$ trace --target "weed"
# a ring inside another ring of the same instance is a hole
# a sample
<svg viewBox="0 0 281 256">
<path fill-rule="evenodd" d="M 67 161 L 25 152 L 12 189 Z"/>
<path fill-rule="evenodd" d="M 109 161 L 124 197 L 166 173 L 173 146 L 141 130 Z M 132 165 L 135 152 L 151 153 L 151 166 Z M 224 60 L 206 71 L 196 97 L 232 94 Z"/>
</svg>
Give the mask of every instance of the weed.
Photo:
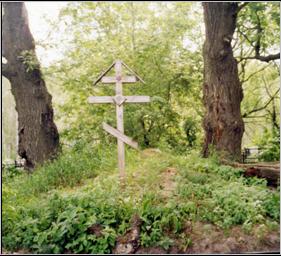
<svg viewBox="0 0 281 256">
<path fill-rule="evenodd" d="M 136 213 L 142 220 L 140 239 L 140 244 L 145 247 L 154 246 L 160 246 L 166 250 L 172 246 L 176 239 L 180 239 L 184 251 L 192 245 L 191 237 L 184 235 L 183 227 L 186 220 L 208 222 L 219 226 L 227 230 L 234 225 L 241 225 L 244 231 L 250 233 L 256 224 L 263 225 L 273 230 L 278 226 L 280 214 L 280 197 L 278 191 L 269 191 L 262 179 L 241 177 L 241 170 L 226 166 L 219 166 L 216 157 L 209 159 L 201 159 L 194 151 L 185 156 L 178 156 L 165 152 L 160 153 L 144 152 L 138 153 L 127 149 L 127 180 L 126 187 L 122 189 L 119 185 L 116 169 L 116 152 L 107 146 L 97 145 L 93 146 L 79 143 L 70 150 L 65 151 L 58 159 L 39 168 L 30 176 L 23 174 L 8 178 L 4 180 L 2 194 L 3 206 L 2 211 L 3 223 L 2 230 L 4 248 L 13 250 L 25 248 L 34 253 L 111 253 L 117 237 L 126 233 L 130 227 L 130 219 Z M 178 188 L 168 197 L 163 197 L 159 188 L 160 178 L 164 170 L 172 166 L 178 170 L 175 179 Z M 92 227 L 98 227 L 98 232 Z"/>
</svg>

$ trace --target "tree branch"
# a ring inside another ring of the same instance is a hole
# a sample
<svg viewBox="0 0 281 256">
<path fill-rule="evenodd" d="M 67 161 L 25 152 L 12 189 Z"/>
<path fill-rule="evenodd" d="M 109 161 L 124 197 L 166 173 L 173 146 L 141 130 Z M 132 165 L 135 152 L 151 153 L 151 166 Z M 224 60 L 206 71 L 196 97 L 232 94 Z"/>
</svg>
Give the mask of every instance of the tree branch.
<svg viewBox="0 0 281 256">
<path fill-rule="evenodd" d="M 249 4 L 249 2 L 245 2 L 239 5 L 237 10 L 236 13 L 240 12 L 245 6 Z"/>
<path fill-rule="evenodd" d="M 276 53 L 278 54 L 273 54 L 265 56 L 263 56 L 259 55 L 255 56 L 255 59 L 262 61 L 267 62 L 278 59 L 280 59 L 280 53 Z"/>
<path fill-rule="evenodd" d="M 245 113 L 241 116 L 244 118 L 248 117 L 250 114 L 260 111 L 264 109 L 270 104 L 277 94 L 278 92 L 279 94 L 280 89 L 280 87 L 272 96 L 264 106 L 257 108 L 252 110 L 247 113 Z"/>
<path fill-rule="evenodd" d="M 263 29 L 261 26 L 261 24 L 259 16 L 256 10 L 255 14 L 256 12 L 257 22 L 257 38 L 256 43 L 254 49 L 255 47 L 255 56 L 260 56 L 260 52 L 261 40 L 261 36 Z"/>
<path fill-rule="evenodd" d="M 241 83 L 245 83 L 246 82 L 255 75 L 260 72 L 264 70 L 270 66 L 270 64 L 267 65 L 260 69 L 255 72 L 254 72 L 251 74 L 246 78 L 241 80 Z"/>
<path fill-rule="evenodd" d="M 259 116 L 249 116 L 243 117 L 248 119 L 251 118 L 263 118 L 267 116 L 268 115 L 263 115 Z"/>
<path fill-rule="evenodd" d="M 247 51 L 245 54 L 244 53 L 242 54 L 247 55 L 248 56 L 252 54 L 254 50 L 254 48 L 251 48 L 248 50 Z M 238 61 L 238 63 L 240 63 L 244 60 L 247 60 L 247 57 L 241 57 L 237 56 L 236 58 L 240 59 Z M 240 56 L 242 56 L 241 53 Z"/>
<path fill-rule="evenodd" d="M 273 97 L 269 89 L 265 80 L 264 76 L 262 76 L 262 80 L 264 84 L 267 94 L 269 97 Z M 271 85 L 270 83 L 269 87 Z"/>
<path fill-rule="evenodd" d="M 238 28 L 238 32 L 245 38 L 254 49 L 255 53 L 255 56 L 241 57 L 239 61 L 240 62 L 243 60 L 252 59 L 261 60 L 259 61 L 267 62 L 271 62 L 269 61 L 280 59 L 280 53 L 274 54 L 270 54 L 266 56 L 262 56 L 260 53 L 261 43 L 261 38 L 263 30 L 261 23 L 260 18 L 256 10 L 257 24 L 258 25 L 254 28 L 257 30 L 257 35 L 256 33 L 257 39 L 255 43 L 249 39 L 249 37 Z M 239 6 L 242 7 L 245 3 L 244 3 Z"/>
<path fill-rule="evenodd" d="M 247 40 L 252 47 L 254 47 L 254 46 L 253 42 L 249 39 L 247 35 L 244 33 L 238 28 L 238 32 Z"/>
<path fill-rule="evenodd" d="M 240 58 L 239 62 L 240 61 L 243 60 L 252 59 L 261 60 L 259 61 L 268 62 L 274 60 L 280 59 L 280 53 L 276 53 L 278 54 L 272 54 L 265 56 L 258 55 L 254 56 L 244 57 Z"/>
</svg>

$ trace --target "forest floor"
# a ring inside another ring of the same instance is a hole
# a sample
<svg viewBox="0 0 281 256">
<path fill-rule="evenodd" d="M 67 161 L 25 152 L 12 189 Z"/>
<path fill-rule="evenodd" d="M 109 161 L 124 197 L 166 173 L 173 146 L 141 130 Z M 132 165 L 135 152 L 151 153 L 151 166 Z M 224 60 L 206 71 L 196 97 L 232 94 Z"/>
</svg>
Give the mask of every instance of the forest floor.
<svg viewBox="0 0 281 256">
<path fill-rule="evenodd" d="M 20 182 L 24 182 L 22 177 L 4 180 L 4 211 L 3 222 L 7 222 L 4 228 L 4 245 L 3 254 L 21 254 L 33 252 L 72 253 L 126 253 L 149 254 L 182 253 L 236 253 L 280 251 L 279 212 L 280 208 L 279 186 L 277 189 L 267 188 L 265 180 L 241 177 L 241 170 L 226 166 L 220 166 L 213 160 L 204 160 L 195 155 L 183 156 L 173 156 L 156 149 L 148 149 L 140 152 L 127 152 L 128 163 L 125 183 L 119 184 L 117 170 L 101 172 L 92 177 L 84 178 L 70 186 L 64 184 L 60 186 L 37 191 L 36 183 L 40 182 L 39 174 L 29 179 L 29 186 L 34 186 L 33 190 L 17 190 Z M 12 221 L 16 209 L 22 213 L 14 217 L 20 225 Z M 29 199 L 22 195 L 29 191 Z M 13 208 L 8 208 L 8 200 Z M 69 178 L 66 184 L 73 182 Z M 91 243 L 84 242 L 92 239 Z M 45 177 L 45 183 L 49 182 Z"/>
</svg>

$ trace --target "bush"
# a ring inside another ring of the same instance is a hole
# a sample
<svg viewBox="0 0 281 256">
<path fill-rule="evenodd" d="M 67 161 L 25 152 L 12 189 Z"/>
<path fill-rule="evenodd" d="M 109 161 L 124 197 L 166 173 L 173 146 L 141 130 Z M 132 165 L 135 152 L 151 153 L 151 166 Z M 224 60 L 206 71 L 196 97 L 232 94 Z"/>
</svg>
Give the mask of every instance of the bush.
<svg viewBox="0 0 281 256">
<path fill-rule="evenodd" d="M 264 148 L 262 153 L 259 157 L 259 160 L 262 161 L 279 161 L 280 159 L 280 131 L 275 129 L 271 132 L 267 129 L 264 130 L 263 137 L 258 142 L 258 146 L 262 148 Z"/>
<path fill-rule="evenodd" d="M 280 159 L 280 135 L 279 137 L 275 137 L 270 139 L 267 144 L 265 149 L 264 149 L 262 153 L 259 157 L 259 160 L 264 161 L 279 161 Z"/>
</svg>

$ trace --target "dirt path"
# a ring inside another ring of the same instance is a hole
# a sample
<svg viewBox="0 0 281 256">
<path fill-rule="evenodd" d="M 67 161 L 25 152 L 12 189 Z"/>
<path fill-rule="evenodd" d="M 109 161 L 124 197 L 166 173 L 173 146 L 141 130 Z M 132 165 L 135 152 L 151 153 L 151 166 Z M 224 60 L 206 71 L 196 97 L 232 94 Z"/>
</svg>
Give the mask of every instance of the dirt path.
<svg viewBox="0 0 281 256">
<path fill-rule="evenodd" d="M 228 234 L 227 234 L 221 229 L 214 225 L 200 222 L 196 222 L 194 223 L 188 222 L 184 232 L 186 242 L 189 238 L 191 242 L 185 249 L 184 240 L 174 240 L 175 245 L 166 250 L 160 247 L 155 247 L 145 248 L 141 247 L 135 252 L 138 254 L 223 254 L 265 252 L 280 252 L 280 231 L 274 231 L 262 233 L 262 225 L 257 225 L 254 229 L 252 234 L 247 234 L 241 230 L 241 227 L 235 227 L 230 230 Z"/>
<path fill-rule="evenodd" d="M 227 234 L 221 229 L 215 225 L 198 222 L 193 223 L 195 224 L 190 224 L 188 232 L 192 241 L 192 246 L 186 250 L 189 253 L 236 253 L 251 252 L 274 251 L 280 251 L 280 231 L 273 231 L 269 232 L 264 230 L 264 225 L 259 225 L 255 226 L 251 234 L 246 233 L 238 226 L 231 229 Z"/>
<path fill-rule="evenodd" d="M 170 197 L 173 192 L 174 191 L 176 187 L 176 183 L 174 180 L 175 176 L 177 172 L 176 168 L 172 167 L 168 167 L 168 168 L 164 170 L 165 171 L 161 173 L 161 179 L 160 177 L 161 182 L 160 186 L 161 190 L 161 193 L 163 197 Z"/>
</svg>

